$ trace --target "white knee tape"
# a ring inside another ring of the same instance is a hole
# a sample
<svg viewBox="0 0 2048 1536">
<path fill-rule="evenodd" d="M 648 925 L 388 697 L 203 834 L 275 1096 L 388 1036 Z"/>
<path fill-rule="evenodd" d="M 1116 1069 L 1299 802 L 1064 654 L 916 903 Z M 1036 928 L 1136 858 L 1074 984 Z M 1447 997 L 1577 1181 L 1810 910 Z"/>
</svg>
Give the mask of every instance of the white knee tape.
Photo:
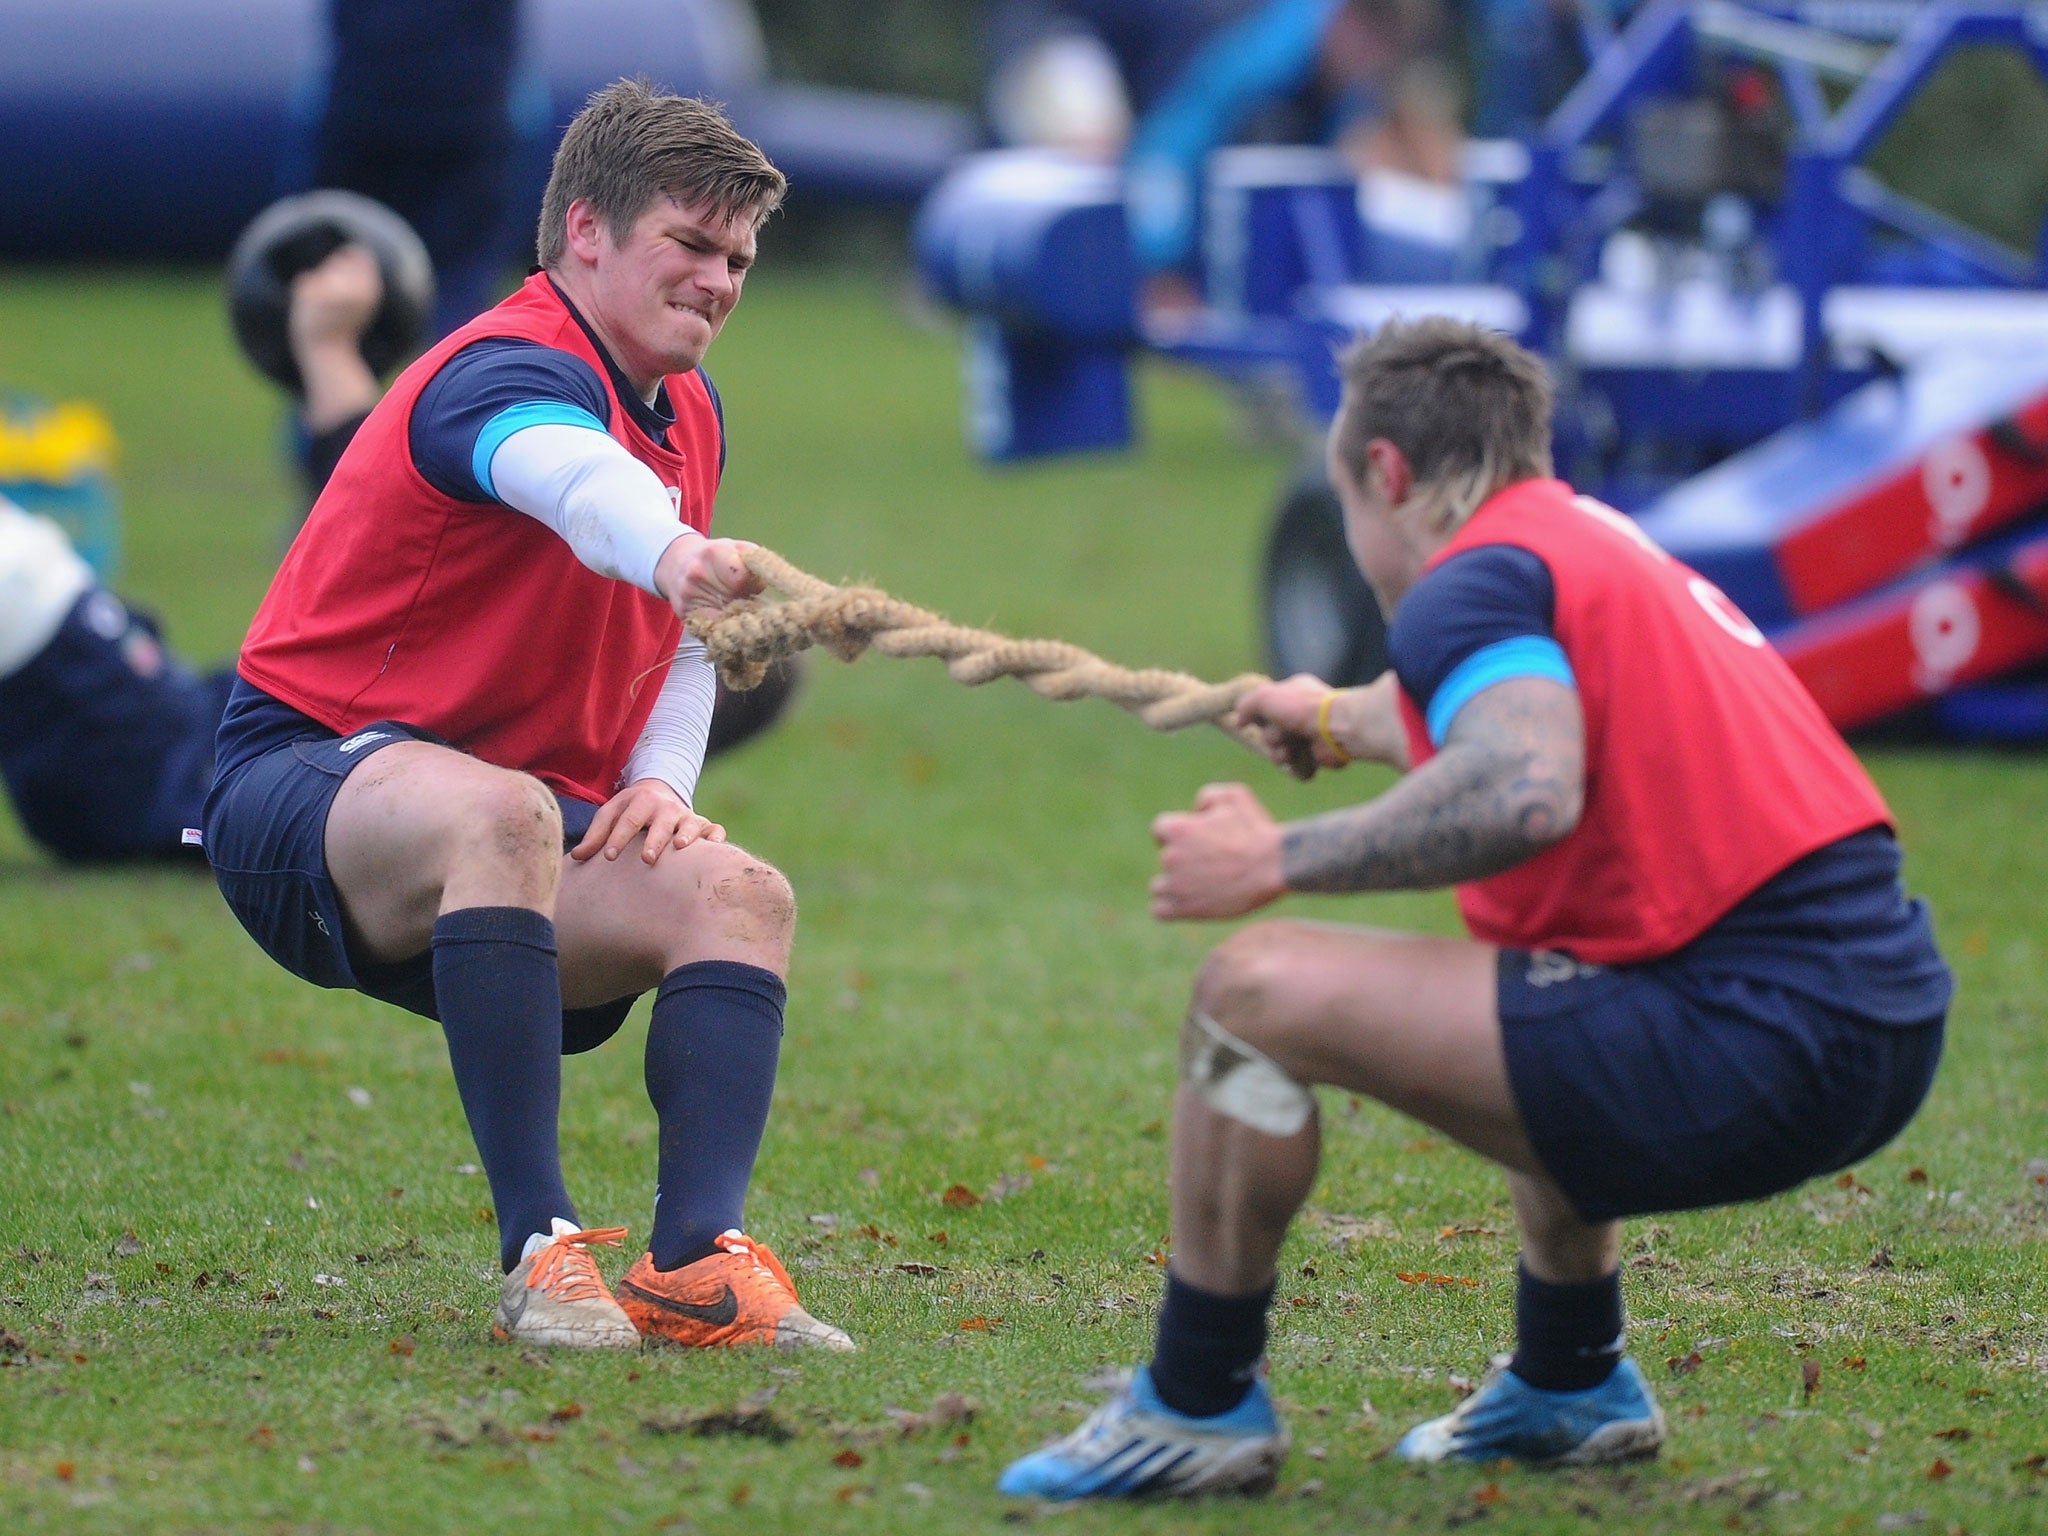
<svg viewBox="0 0 2048 1536">
<path fill-rule="evenodd" d="M 1259 1050 L 1230 1034 L 1202 1011 L 1191 1009 L 1183 1026 L 1181 1042 L 1181 1078 L 1210 1108 L 1263 1134 L 1288 1138 L 1300 1132 L 1312 1116 L 1316 1104 L 1310 1091 Z"/>
</svg>

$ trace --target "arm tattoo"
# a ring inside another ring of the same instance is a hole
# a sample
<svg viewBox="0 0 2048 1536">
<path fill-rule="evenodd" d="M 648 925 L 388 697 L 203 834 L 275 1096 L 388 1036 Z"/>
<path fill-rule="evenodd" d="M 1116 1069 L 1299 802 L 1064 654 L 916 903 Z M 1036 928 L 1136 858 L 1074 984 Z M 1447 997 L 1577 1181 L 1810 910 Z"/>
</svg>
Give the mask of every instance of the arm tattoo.
<svg viewBox="0 0 2048 1536">
<path fill-rule="evenodd" d="M 1576 691 L 1546 679 L 1520 677 L 1487 688 L 1459 711 L 1443 750 L 1380 796 L 1363 805 L 1295 822 L 1283 831 L 1283 875 L 1290 889 L 1306 892 L 1422 889 L 1483 878 L 1517 865 L 1563 838 L 1576 826 L 1583 801 L 1584 750 L 1583 721 Z"/>
</svg>

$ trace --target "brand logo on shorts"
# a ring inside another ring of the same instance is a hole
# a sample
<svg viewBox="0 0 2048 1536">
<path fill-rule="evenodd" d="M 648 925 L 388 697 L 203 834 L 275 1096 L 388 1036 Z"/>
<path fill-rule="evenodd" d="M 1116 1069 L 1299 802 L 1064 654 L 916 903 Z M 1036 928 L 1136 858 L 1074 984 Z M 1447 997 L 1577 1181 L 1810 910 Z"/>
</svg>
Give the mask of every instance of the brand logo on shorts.
<svg viewBox="0 0 2048 1536">
<path fill-rule="evenodd" d="M 319 911 L 315 909 L 309 909 L 309 915 L 312 921 L 321 934 L 331 939 L 332 935 Z"/>
<path fill-rule="evenodd" d="M 390 739 L 391 733 L 372 730 L 363 732 L 341 744 L 337 750 L 344 755 L 348 755 L 375 741 Z"/>
<path fill-rule="evenodd" d="M 1537 950 L 1531 952 L 1525 978 L 1526 984 L 1537 989 L 1598 975 L 1604 968 L 1599 965 L 1581 962 L 1561 951 Z"/>
</svg>

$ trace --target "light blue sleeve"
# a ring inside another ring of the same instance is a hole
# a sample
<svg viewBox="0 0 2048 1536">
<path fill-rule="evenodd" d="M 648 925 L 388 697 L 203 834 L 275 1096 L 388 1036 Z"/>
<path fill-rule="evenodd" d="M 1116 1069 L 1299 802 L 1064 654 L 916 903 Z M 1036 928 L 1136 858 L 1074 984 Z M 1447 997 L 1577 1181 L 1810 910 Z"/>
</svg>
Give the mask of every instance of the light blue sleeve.
<svg viewBox="0 0 2048 1536">
<path fill-rule="evenodd" d="M 1566 654 L 1553 638 L 1525 635 L 1497 641 L 1474 652 L 1452 670 L 1430 700 L 1425 719 L 1431 744 L 1442 747 L 1457 713 L 1479 693 L 1499 682 L 1526 677 L 1546 678 L 1576 690 L 1576 679 Z"/>
<path fill-rule="evenodd" d="M 1225 143 L 1260 105 L 1297 89 L 1312 77 L 1325 33 L 1342 0 L 1275 0 L 1210 39 L 1190 60 L 1176 83 L 1136 127 L 1126 164 L 1126 203 L 1134 250 L 1142 270 L 1154 272 L 1187 265 L 1192 252 L 1201 173 L 1208 154 Z"/>
<path fill-rule="evenodd" d="M 516 432 L 536 425 L 557 424 L 584 427 L 607 435 L 604 423 L 587 410 L 564 401 L 538 400 L 519 403 L 502 410 L 487 420 L 478 433 L 472 453 L 472 472 L 478 485 L 493 499 L 498 498 L 491 476 L 490 465 L 499 447 Z"/>
</svg>

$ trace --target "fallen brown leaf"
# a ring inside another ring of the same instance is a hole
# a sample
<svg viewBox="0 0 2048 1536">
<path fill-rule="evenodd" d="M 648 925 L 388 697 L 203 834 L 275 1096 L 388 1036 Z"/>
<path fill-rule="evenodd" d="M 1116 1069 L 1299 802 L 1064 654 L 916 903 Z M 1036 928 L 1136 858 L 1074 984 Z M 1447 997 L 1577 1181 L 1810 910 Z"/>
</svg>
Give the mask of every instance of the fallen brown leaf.
<svg viewBox="0 0 2048 1536">
<path fill-rule="evenodd" d="M 642 1419 L 641 1427 L 647 1433 L 661 1435 L 688 1435 L 701 1438 L 729 1437 L 756 1438 L 776 1443 L 786 1442 L 794 1438 L 796 1431 L 761 1402 L 761 1393 L 726 1408 L 682 1410 L 670 1415 Z"/>
<path fill-rule="evenodd" d="M 1953 1473 L 1954 1467 L 1943 1458 L 1937 1458 L 1928 1469 L 1925 1475 L 1929 1480 L 1938 1480 L 1945 1479 Z"/>
<path fill-rule="evenodd" d="M 928 1409 L 921 1413 L 892 1409 L 887 1410 L 902 1436 L 971 1423 L 978 1412 L 976 1402 L 960 1394 L 947 1392 L 936 1395 Z"/>
<path fill-rule="evenodd" d="M 950 1208 L 971 1208 L 982 1203 L 981 1197 L 964 1183 L 955 1183 L 944 1191 L 940 1198 L 942 1204 Z"/>
</svg>

